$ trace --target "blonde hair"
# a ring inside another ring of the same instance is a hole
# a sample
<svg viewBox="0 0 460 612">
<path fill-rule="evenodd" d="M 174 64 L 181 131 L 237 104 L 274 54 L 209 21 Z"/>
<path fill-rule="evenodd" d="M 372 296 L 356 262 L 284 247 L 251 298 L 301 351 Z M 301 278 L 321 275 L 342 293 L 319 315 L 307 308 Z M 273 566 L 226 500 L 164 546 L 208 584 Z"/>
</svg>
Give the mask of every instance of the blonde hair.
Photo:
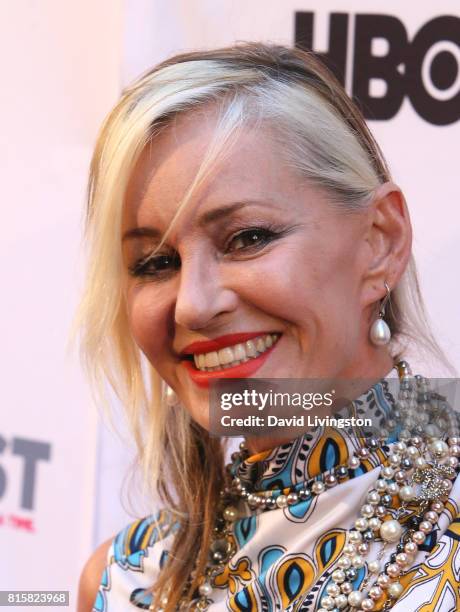
<svg viewBox="0 0 460 612">
<path fill-rule="evenodd" d="M 224 444 L 193 421 L 183 406 L 165 406 L 163 383 L 157 373 L 143 358 L 130 333 L 122 292 L 121 215 L 127 184 L 142 150 L 178 116 L 212 104 L 219 112 L 215 135 L 201 166 L 173 221 L 186 205 L 195 189 L 204 182 L 214 163 L 229 150 L 243 127 L 268 121 L 280 143 L 285 160 L 300 176 L 327 191 L 333 205 L 342 207 L 345 213 L 360 210 L 369 203 L 376 188 L 391 178 L 386 162 L 358 109 L 335 78 L 313 54 L 294 48 L 262 43 L 242 43 L 226 48 L 181 54 L 162 62 L 124 90 L 120 100 L 104 122 L 96 144 L 90 171 L 86 225 L 86 235 L 90 248 L 87 281 L 78 316 L 83 354 L 89 377 L 104 398 L 104 380 L 108 381 L 126 409 L 145 479 L 179 519 L 180 526 L 166 564 L 152 590 L 158 602 L 168 587 L 171 595 L 166 610 L 174 610 L 180 598 L 182 588 L 197 559 L 197 577 L 205 567 L 217 500 L 224 473 Z M 414 262 L 412 258 L 403 277 L 393 291 L 386 319 L 392 332 L 392 349 L 394 356 L 400 353 L 403 339 L 412 337 L 439 353 L 437 345 L 427 330 Z M 190 598 L 197 586 L 195 578 L 186 596 Z"/>
</svg>

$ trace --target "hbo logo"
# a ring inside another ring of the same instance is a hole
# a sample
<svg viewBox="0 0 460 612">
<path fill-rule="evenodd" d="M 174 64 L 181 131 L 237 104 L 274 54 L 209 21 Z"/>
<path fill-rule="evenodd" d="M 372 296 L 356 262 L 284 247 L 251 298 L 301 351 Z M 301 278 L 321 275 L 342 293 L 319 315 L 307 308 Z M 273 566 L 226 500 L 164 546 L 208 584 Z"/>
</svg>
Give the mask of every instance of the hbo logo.
<svg viewBox="0 0 460 612">
<path fill-rule="evenodd" d="M 345 86 L 346 70 L 351 74 L 351 82 L 347 83 L 349 91 L 360 105 L 367 119 L 390 119 L 397 114 L 406 95 L 418 115 L 432 124 L 441 125 L 451 124 L 460 118 L 460 18 L 453 16 L 440 16 L 425 23 L 416 33 L 410 41 L 404 24 L 395 16 L 372 14 L 359 14 L 354 17 L 354 40 L 349 40 L 349 15 L 344 13 L 331 13 L 329 21 L 329 47 L 327 53 L 317 53 Z M 295 42 L 297 46 L 313 50 L 314 14 L 309 12 L 297 12 L 295 16 Z M 383 95 L 371 95 L 371 81 L 377 79 L 385 86 Z M 347 52 L 351 45 L 351 66 L 347 66 Z M 380 42 L 380 53 L 374 50 Z"/>
</svg>

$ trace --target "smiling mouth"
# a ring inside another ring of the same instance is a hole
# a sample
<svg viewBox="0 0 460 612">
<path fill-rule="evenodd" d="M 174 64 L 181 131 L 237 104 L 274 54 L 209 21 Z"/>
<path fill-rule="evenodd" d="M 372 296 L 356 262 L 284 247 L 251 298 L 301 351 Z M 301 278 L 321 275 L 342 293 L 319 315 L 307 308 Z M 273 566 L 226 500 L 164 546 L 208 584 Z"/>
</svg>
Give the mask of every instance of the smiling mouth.
<svg viewBox="0 0 460 612">
<path fill-rule="evenodd" d="M 226 347 L 216 351 L 191 355 L 187 355 L 186 359 L 194 362 L 195 369 L 204 372 L 222 371 L 236 366 L 249 361 L 255 359 L 270 349 L 280 339 L 281 333 L 273 333 L 271 334 L 264 334 L 247 341 Z"/>
</svg>

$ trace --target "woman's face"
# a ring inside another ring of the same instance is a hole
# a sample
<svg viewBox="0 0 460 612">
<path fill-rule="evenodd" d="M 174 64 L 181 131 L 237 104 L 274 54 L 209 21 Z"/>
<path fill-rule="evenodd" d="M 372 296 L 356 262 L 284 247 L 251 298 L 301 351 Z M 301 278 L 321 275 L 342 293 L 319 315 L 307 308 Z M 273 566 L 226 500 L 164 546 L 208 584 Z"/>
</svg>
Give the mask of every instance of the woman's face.
<svg viewBox="0 0 460 612">
<path fill-rule="evenodd" d="M 208 382 L 214 377 L 292 378 L 366 376 L 372 372 L 368 363 L 376 364 L 375 355 L 391 366 L 386 349 L 375 349 L 367 340 L 372 304 L 366 304 L 364 272 L 372 249 L 366 240 L 368 225 L 367 213 L 345 214 L 336 210 L 323 192 L 302 180 L 283 162 L 269 129 L 245 130 L 235 146 L 200 187 L 177 220 L 166 243 L 151 260 L 141 263 L 160 242 L 196 173 L 214 131 L 214 114 L 194 113 L 181 117 L 144 150 L 130 182 L 123 217 L 123 253 L 125 268 L 125 294 L 130 326 L 133 338 L 162 378 L 175 390 L 195 420 L 208 429 Z"/>
</svg>

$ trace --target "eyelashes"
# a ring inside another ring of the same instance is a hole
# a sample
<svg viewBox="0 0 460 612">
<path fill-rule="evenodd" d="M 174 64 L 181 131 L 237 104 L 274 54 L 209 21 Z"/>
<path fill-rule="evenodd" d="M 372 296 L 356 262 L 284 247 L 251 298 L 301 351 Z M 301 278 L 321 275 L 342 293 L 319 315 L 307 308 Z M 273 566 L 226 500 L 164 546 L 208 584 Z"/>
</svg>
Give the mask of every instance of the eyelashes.
<svg viewBox="0 0 460 612">
<path fill-rule="evenodd" d="M 232 252 L 240 250 L 246 250 L 264 246 L 278 235 L 273 229 L 262 227 L 247 228 L 239 232 L 230 239 L 226 246 L 226 252 Z M 249 244 L 233 250 L 230 250 L 230 246 L 239 241 L 244 241 L 245 239 L 249 239 Z M 257 240 L 258 234 L 261 238 Z"/>
<path fill-rule="evenodd" d="M 173 253 L 172 255 L 164 254 L 149 256 L 140 260 L 128 268 L 130 274 L 135 277 L 146 276 L 161 276 L 165 271 L 174 270 L 178 270 L 180 267 L 180 261 L 177 254 Z"/>
<path fill-rule="evenodd" d="M 223 248 L 224 256 L 228 256 L 232 258 L 237 258 L 240 253 L 243 256 L 257 251 L 263 249 L 266 245 L 280 237 L 283 233 L 270 227 L 250 227 L 237 232 L 226 242 Z M 138 260 L 133 265 L 128 267 L 129 274 L 135 277 L 147 277 L 156 280 L 165 280 L 172 274 L 181 268 L 180 258 L 177 252 L 173 250 L 167 253 L 152 254 Z"/>
</svg>

